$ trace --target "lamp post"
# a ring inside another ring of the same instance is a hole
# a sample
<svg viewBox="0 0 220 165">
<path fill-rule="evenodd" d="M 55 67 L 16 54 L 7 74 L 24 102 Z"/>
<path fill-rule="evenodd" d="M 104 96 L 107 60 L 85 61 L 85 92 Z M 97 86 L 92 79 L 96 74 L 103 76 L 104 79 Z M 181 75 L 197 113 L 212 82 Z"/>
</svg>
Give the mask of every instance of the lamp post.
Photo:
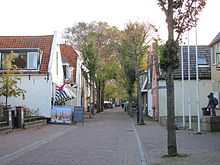
<svg viewBox="0 0 220 165">
<path fill-rule="evenodd" d="M 181 75 L 182 79 L 181 83 L 182 93 L 182 116 L 183 124 L 183 128 L 185 128 L 185 99 L 184 84 L 184 63 L 183 50 L 183 46 L 181 46 Z"/>
<path fill-rule="evenodd" d="M 199 134 L 201 133 L 200 124 L 200 113 L 199 98 L 199 79 L 198 64 L 198 51 L 197 36 L 197 22 L 195 22 L 195 46 L 196 62 L 196 101 L 197 117 L 197 133 Z M 195 0 L 195 8 L 197 7 L 197 3 Z"/>
<path fill-rule="evenodd" d="M 188 47 L 187 45 L 188 53 L 187 57 L 188 61 L 188 82 L 190 83 L 191 78 L 190 75 L 191 77 L 190 66 L 190 53 L 189 38 L 189 30 L 188 33 Z M 191 130 L 192 129 L 191 114 L 191 98 L 189 97 L 191 97 L 188 93 L 188 114 L 189 120 L 188 118 L 189 122 L 189 129 Z M 189 92 L 190 94 L 190 90 L 188 90 Z"/>
<path fill-rule="evenodd" d="M 196 43 L 195 47 L 196 59 L 196 101 L 197 117 L 197 133 L 201 133 L 200 124 L 200 113 L 199 98 L 199 80 L 198 65 L 198 53 L 197 38 L 197 25 L 195 28 Z"/>
</svg>

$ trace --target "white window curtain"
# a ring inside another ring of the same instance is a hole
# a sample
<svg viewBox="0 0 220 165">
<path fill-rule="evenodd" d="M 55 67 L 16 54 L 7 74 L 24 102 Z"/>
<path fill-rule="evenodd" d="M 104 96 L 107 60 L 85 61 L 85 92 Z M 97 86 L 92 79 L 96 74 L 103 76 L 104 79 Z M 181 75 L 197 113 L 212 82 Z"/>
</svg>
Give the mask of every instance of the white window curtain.
<svg viewBox="0 0 220 165">
<path fill-rule="evenodd" d="M 37 52 L 29 52 L 27 53 L 28 57 L 28 69 L 38 69 L 38 63 L 39 53 Z"/>
<path fill-rule="evenodd" d="M 73 67 L 69 66 L 67 68 L 67 79 L 72 80 L 72 75 Z"/>
</svg>

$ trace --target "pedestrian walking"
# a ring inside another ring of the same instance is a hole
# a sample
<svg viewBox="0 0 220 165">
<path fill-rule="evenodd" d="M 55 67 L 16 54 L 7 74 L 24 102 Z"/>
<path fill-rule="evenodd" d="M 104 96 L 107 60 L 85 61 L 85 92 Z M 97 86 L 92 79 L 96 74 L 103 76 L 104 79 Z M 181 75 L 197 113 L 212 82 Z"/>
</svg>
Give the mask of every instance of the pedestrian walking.
<svg viewBox="0 0 220 165">
<path fill-rule="evenodd" d="M 207 110 L 209 107 L 211 115 L 212 116 L 216 116 L 216 110 L 215 112 L 216 108 L 217 104 L 218 106 L 218 101 L 216 97 L 214 97 L 214 95 L 212 92 L 207 96 L 209 100 L 207 107 Z"/>
</svg>

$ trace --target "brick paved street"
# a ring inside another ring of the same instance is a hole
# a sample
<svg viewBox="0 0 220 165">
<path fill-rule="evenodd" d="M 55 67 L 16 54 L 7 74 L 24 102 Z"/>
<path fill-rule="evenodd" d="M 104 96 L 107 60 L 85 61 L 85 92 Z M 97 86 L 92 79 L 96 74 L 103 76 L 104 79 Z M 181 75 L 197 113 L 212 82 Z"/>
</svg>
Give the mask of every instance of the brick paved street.
<svg viewBox="0 0 220 165">
<path fill-rule="evenodd" d="M 0 165 L 84 165 L 166 165 L 220 165 L 220 133 L 205 133 L 201 135 L 196 135 L 192 132 L 181 130 L 177 131 L 177 138 L 179 153 L 189 154 L 189 157 L 179 158 L 161 158 L 166 152 L 166 128 L 160 126 L 157 122 L 147 121 L 145 126 L 134 126 L 134 125 L 128 115 L 119 109 L 112 110 L 109 110 L 97 115 L 92 119 L 85 122 L 84 126 L 80 123 L 74 126 L 62 125 L 50 125 L 40 128 L 21 130 L 16 131 L 9 134 L 0 134 Z M 143 156 L 147 160 L 144 164 Z M 142 164 L 140 163 L 142 159 Z"/>
<path fill-rule="evenodd" d="M 202 135 L 198 135 L 193 132 L 182 130 L 177 130 L 177 137 L 178 149 L 180 154 L 188 154 L 188 157 L 178 158 L 163 158 L 161 157 L 167 153 L 166 131 L 167 132 L 165 127 L 161 127 L 157 122 L 147 121 L 146 125 L 137 127 L 140 138 L 144 147 L 145 155 L 151 163 L 151 165 L 220 165 L 220 133 L 203 133 Z"/>
<path fill-rule="evenodd" d="M 5 135 L 0 135 L 0 164 L 3 165 L 7 164 L 14 165 L 133 165 L 140 164 L 140 156 L 134 129 L 133 129 L 131 120 L 129 118 L 124 112 L 120 112 L 118 108 L 114 110 L 110 110 L 98 115 L 94 118 L 85 122 L 84 126 L 80 123 L 75 126 L 51 125 L 38 129 L 34 129 L 19 131 Z"/>
</svg>

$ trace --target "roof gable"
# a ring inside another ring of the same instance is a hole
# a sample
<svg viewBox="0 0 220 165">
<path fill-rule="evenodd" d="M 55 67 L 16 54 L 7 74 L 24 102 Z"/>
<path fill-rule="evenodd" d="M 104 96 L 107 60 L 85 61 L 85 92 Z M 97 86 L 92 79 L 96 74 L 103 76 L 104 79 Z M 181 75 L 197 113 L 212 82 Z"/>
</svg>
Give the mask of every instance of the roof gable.
<svg viewBox="0 0 220 165">
<path fill-rule="evenodd" d="M 51 52 L 51 49 L 53 41 L 53 35 L 47 35 L 43 36 L 0 36 L 0 49 L 6 49 L 4 48 L 11 49 L 20 49 L 35 48 L 39 48 L 42 52 L 42 58 L 40 68 L 40 73 L 47 73 L 48 71 L 48 65 Z"/>
<path fill-rule="evenodd" d="M 62 59 L 62 61 L 69 63 L 71 67 L 72 66 L 74 68 L 73 71 L 73 78 L 75 82 L 76 75 L 77 63 L 77 59 L 78 55 L 74 48 L 72 46 L 64 44 L 60 44 L 60 48 Z"/>
<path fill-rule="evenodd" d="M 215 44 L 220 41 L 220 31 L 211 42 L 209 46 L 213 46 Z"/>
<path fill-rule="evenodd" d="M 77 56 L 78 56 L 76 52 L 72 46 L 64 44 L 60 44 L 61 55 L 64 60 L 69 63 L 72 67 L 75 67 L 76 65 Z"/>
</svg>

